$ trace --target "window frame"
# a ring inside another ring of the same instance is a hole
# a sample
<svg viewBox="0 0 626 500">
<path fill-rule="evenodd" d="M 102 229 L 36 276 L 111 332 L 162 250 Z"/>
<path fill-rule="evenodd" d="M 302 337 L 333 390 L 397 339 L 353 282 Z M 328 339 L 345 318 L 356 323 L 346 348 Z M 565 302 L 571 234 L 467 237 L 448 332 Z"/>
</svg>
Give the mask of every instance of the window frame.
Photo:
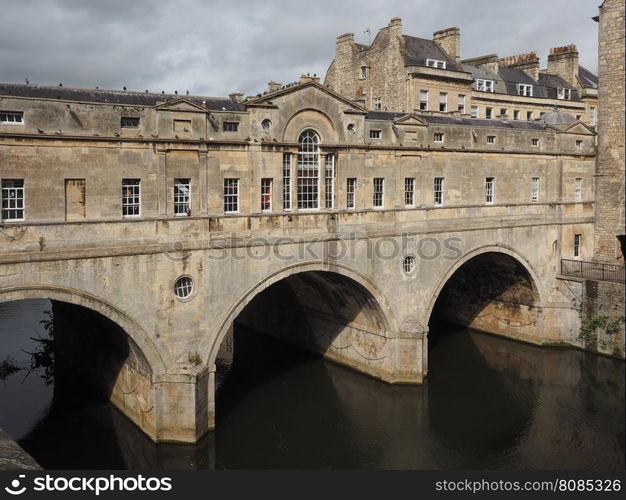
<svg viewBox="0 0 626 500">
<path fill-rule="evenodd" d="M 122 203 L 122 216 L 124 219 L 141 217 L 141 179 L 135 178 L 122 178 L 122 195 L 121 199 Z M 127 209 L 131 209 L 136 208 L 137 213 L 124 213 Z M 133 191 L 130 196 L 126 194 L 127 187 Z M 128 202 L 129 199 L 138 200 L 133 202 Z"/>
<path fill-rule="evenodd" d="M 445 177 L 433 177 L 433 206 L 443 206 L 445 201 L 444 197 L 445 181 Z"/>
<path fill-rule="evenodd" d="M 369 138 L 378 140 L 382 138 L 382 130 L 378 129 L 370 129 L 369 134 Z"/>
<path fill-rule="evenodd" d="M 574 201 L 577 202 L 581 202 L 582 200 L 582 187 L 583 179 L 579 177 L 578 177 L 574 179 Z"/>
<path fill-rule="evenodd" d="M 0 222 L 5 223 L 22 222 L 26 220 L 26 200 L 25 179 L 19 179 L 7 178 L 0 181 L 0 189 L 1 193 L 0 198 Z M 10 216 L 10 212 L 21 212 L 21 217 L 5 217 L 5 214 Z M 16 186 L 4 185 L 8 183 L 21 183 L 21 186 Z M 14 196 L 11 196 L 11 191 L 15 191 Z M 17 206 L 21 200 L 21 207 Z M 7 205 L 5 208 L 5 201 Z M 13 201 L 13 208 L 11 205 Z"/>
<path fill-rule="evenodd" d="M 495 145 L 496 143 L 496 135 L 487 135 L 486 138 L 486 144 L 491 145 Z"/>
<path fill-rule="evenodd" d="M 445 141 L 445 133 L 443 132 L 434 132 L 433 135 L 433 142 L 440 143 L 444 143 Z"/>
<path fill-rule="evenodd" d="M 529 97 L 533 97 L 533 85 L 531 84 L 518 83 L 517 85 L 518 95 L 523 96 Z"/>
<path fill-rule="evenodd" d="M 532 177 L 531 180 L 531 203 L 536 203 L 539 201 L 540 193 L 540 177 Z"/>
<path fill-rule="evenodd" d="M 239 132 L 239 126 L 240 122 L 234 121 L 224 121 L 222 125 L 222 131 L 226 133 L 235 133 Z"/>
<path fill-rule="evenodd" d="M 373 208 L 378 209 L 384 209 L 384 185 L 385 177 L 374 177 L 373 180 L 373 185 L 372 198 Z"/>
<path fill-rule="evenodd" d="M 240 210 L 240 178 L 227 177 L 223 179 L 223 202 L 224 214 L 238 214 Z"/>
<path fill-rule="evenodd" d="M 2 110 L 0 113 L 0 124 L 5 125 L 24 125 L 24 111 L 10 111 Z M 19 117 L 19 121 L 11 120 L 8 119 L 10 116 Z M 2 117 L 4 114 L 5 118 L 3 120 Z"/>
<path fill-rule="evenodd" d="M 373 101 L 372 106 L 374 110 L 382 110 L 382 99 L 381 97 L 377 97 L 373 99 Z"/>
<path fill-rule="evenodd" d="M 448 112 L 448 93 L 446 92 L 440 92 L 439 95 L 439 112 Z"/>
<path fill-rule="evenodd" d="M 139 128 L 140 124 L 140 117 L 126 116 L 121 116 L 120 119 L 120 128 L 129 129 L 134 129 Z M 128 124 L 128 120 L 131 120 L 133 124 L 132 125 Z M 127 121 L 125 124 L 125 120 Z"/>
<path fill-rule="evenodd" d="M 191 216 L 192 196 L 192 191 L 191 178 L 174 178 L 174 216 L 176 217 Z M 181 195 L 181 188 L 186 186 L 187 190 L 187 195 L 183 191 Z M 186 206 L 187 210 L 184 212 L 177 211 Z M 186 201 L 179 201 L 182 199 L 186 199 Z M 186 182 L 180 182 L 182 181 L 188 181 Z M 178 194 L 176 193 L 178 188 Z"/>
<path fill-rule="evenodd" d="M 261 212 L 271 212 L 273 205 L 273 178 L 261 178 L 261 197 L 260 202 L 261 208 Z"/>
<path fill-rule="evenodd" d="M 489 176 L 485 178 L 485 203 L 490 205 L 495 203 L 495 177 Z"/>
<path fill-rule="evenodd" d="M 477 91 L 494 93 L 495 84 L 495 80 L 481 79 L 476 79 L 476 89 Z"/>
<path fill-rule="evenodd" d="M 319 210 L 321 205 L 320 202 L 321 186 L 320 177 L 322 168 L 321 159 L 322 154 L 320 146 L 321 142 L 320 138 L 316 131 L 312 129 L 306 129 L 299 135 L 299 147 L 297 155 L 296 176 L 297 211 L 306 211 Z"/>
<path fill-rule="evenodd" d="M 446 61 L 428 58 L 426 60 L 426 66 L 438 69 L 446 69 L 447 65 Z"/>
<path fill-rule="evenodd" d="M 292 178 L 292 153 L 286 152 L 283 155 L 283 167 L 282 178 L 283 200 L 283 211 L 291 211 L 292 207 L 292 198 L 291 194 Z"/>
<path fill-rule="evenodd" d="M 466 106 L 466 95 L 464 94 L 457 94 L 457 105 L 458 111 L 462 113 L 463 114 L 465 114 Z"/>
<path fill-rule="evenodd" d="M 429 91 L 420 89 L 419 94 L 419 99 L 418 106 L 419 110 L 424 111 L 428 111 L 429 105 L 428 107 L 429 101 Z"/>
<path fill-rule="evenodd" d="M 404 206 L 407 208 L 415 208 L 415 177 L 404 177 Z"/>
<path fill-rule="evenodd" d="M 582 234 L 580 233 L 576 233 L 575 235 L 574 233 L 573 250 L 573 256 L 576 257 L 581 257 L 582 238 Z"/>
<path fill-rule="evenodd" d="M 346 180 L 346 209 L 356 209 L 356 197 L 357 177 L 348 177 Z"/>
</svg>

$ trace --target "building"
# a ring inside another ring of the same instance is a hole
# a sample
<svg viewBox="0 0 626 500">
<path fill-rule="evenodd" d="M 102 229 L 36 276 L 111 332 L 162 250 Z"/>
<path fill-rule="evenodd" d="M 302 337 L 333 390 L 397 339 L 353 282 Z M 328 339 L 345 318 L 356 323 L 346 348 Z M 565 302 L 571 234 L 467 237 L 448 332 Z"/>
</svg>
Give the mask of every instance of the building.
<svg viewBox="0 0 626 500">
<path fill-rule="evenodd" d="M 597 119 L 597 77 L 578 64 L 578 53 L 574 44 L 551 49 L 546 69 L 540 69 L 538 56 L 534 52 L 501 58 L 494 54 L 462 60 L 460 29 L 453 27 L 435 32 L 432 40 L 404 35 L 400 18 L 393 18 L 387 27 L 382 28 L 369 46 L 356 43 L 351 32 L 337 37 L 335 58 L 328 69 L 325 82 L 330 88 L 371 110 L 409 112 L 413 111 L 460 114 L 478 118 L 529 121 L 536 120 L 557 107 L 594 127 Z"/>
</svg>

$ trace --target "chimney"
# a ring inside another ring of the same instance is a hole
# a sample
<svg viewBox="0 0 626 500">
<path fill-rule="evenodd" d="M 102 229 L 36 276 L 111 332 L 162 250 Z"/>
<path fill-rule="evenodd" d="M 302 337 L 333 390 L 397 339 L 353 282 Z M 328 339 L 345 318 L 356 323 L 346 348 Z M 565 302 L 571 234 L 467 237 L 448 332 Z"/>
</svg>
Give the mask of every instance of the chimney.
<svg viewBox="0 0 626 500">
<path fill-rule="evenodd" d="M 509 67 L 520 69 L 527 73 L 531 78 L 537 81 L 539 76 L 539 59 L 535 51 L 523 54 L 516 55 L 504 58 L 500 60 L 500 66 Z"/>
<path fill-rule="evenodd" d="M 390 31 L 390 35 L 397 35 L 398 37 L 402 36 L 403 32 L 402 31 L 402 22 L 400 17 L 395 17 L 390 20 L 388 27 Z"/>
<path fill-rule="evenodd" d="M 577 82 L 579 62 L 579 54 L 575 45 L 571 44 L 566 46 L 551 48 L 548 56 L 547 69 L 547 73 L 560 76 L 567 82 L 572 85 L 577 86 Z"/>
<path fill-rule="evenodd" d="M 464 63 L 478 67 L 483 67 L 497 74 L 499 72 L 500 60 L 496 54 L 487 55 L 473 58 L 463 60 L 462 63 Z"/>
<path fill-rule="evenodd" d="M 311 82 L 319 83 L 320 79 L 320 78 L 316 76 L 316 73 L 312 76 L 307 73 L 307 75 L 301 75 L 300 78 L 300 84 Z"/>
<path fill-rule="evenodd" d="M 229 96 L 230 100 L 233 102 L 239 103 L 243 101 L 244 94 L 240 92 L 230 93 Z"/>
<path fill-rule="evenodd" d="M 271 81 L 269 82 L 268 83 L 268 91 L 270 92 L 274 92 L 278 90 L 282 87 L 282 84 L 277 82 Z"/>
<path fill-rule="evenodd" d="M 457 67 L 460 66 L 461 58 L 461 44 L 460 29 L 457 27 L 451 27 L 435 32 L 433 35 L 433 40 L 454 60 Z"/>
</svg>

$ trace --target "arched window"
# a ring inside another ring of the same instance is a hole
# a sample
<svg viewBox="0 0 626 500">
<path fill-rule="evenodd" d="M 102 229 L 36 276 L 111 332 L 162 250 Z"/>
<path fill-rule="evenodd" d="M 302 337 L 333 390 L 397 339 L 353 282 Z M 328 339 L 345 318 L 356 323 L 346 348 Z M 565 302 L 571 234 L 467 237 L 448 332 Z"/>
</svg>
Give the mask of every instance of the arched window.
<svg viewBox="0 0 626 500">
<path fill-rule="evenodd" d="M 319 138 L 317 134 L 311 130 L 306 130 L 299 136 L 299 146 L 297 168 L 297 195 L 298 209 L 315 209 L 319 208 L 319 179 L 320 161 Z"/>
</svg>

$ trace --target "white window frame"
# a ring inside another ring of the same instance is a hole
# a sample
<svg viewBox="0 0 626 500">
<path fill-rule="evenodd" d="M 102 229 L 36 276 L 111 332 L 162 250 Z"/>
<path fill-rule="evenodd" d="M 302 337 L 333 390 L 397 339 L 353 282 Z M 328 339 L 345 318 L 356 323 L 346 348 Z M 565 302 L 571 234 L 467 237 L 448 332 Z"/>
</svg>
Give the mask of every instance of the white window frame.
<svg viewBox="0 0 626 500">
<path fill-rule="evenodd" d="M 458 111 L 462 113 L 463 114 L 465 114 L 466 104 L 465 94 L 458 94 L 457 97 L 457 103 Z"/>
<path fill-rule="evenodd" d="M 283 193 L 283 210 L 287 211 L 291 211 L 291 163 L 292 153 L 283 153 L 283 177 L 282 181 Z"/>
<path fill-rule="evenodd" d="M 239 213 L 240 208 L 239 203 L 239 196 L 240 178 L 225 178 L 223 183 L 224 203 L 224 214 L 232 214 Z"/>
<path fill-rule="evenodd" d="M 297 210 L 302 211 L 319 210 L 320 204 L 320 164 L 321 160 L 320 145 L 320 139 L 317 133 L 311 129 L 307 129 L 300 134 L 299 141 L 300 146 L 298 151 L 297 162 Z"/>
<path fill-rule="evenodd" d="M 369 137 L 370 135 L 370 139 L 381 139 L 382 137 L 382 131 L 380 130 L 370 130 Z"/>
<path fill-rule="evenodd" d="M 540 142 L 539 138 L 532 138 L 531 141 L 531 147 L 539 147 Z"/>
<path fill-rule="evenodd" d="M 124 178 L 122 181 L 122 218 L 136 218 L 141 216 L 141 179 L 131 178 Z M 131 213 L 129 212 L 136 212 L 137 213 Z"/>
<path fill-rule="evenodd" d="M 381 97 L 377 97 L 373 99 L 373 109 L 376 110 L 382 110 L 382 99 Z"/>
<path fill-rule="evenodd" d="M 495 177 L 485 177 L 485 200 L 486 204 L 493 204 L 495 199 Z"/>
<path fill-rule="evenodd" d="M 373 199 L 372 197 L 373 204 L 373 208 L 380 209 L 384 208 L 384 178 L 377 177 L 373 179 Z"/>
<path fill-rule="evenodd" d="M 405 207 L 415 207 L 415 177 L 406 177 L 404 181 L 404 203 Z"/>
<path fill-rule="evenodd" d="M 191 179 L 187 178 L 174 178 L 174 216 L 188 216 L 191 214 L 192 192 Z"/>
<path fill-rule="evenodd" d="M 442 132 L 435 132 L 433 135 L 433 142 L 439 143 L 443 143 L 445 140 L 445 134 Z"/>
<path fill-rule="evenodd" d="M 0 124 L 7 125 L 24 125 L 24 113 L 20 111 L 0 111 Z M 17 117 L 20 120 L 16 120 Z"/>
<path fill-rule="evenodd" d="M 426 59 L 426 65 L 427 67 L 431 67 L 439 69 L 446 69 L 446 61 L 431 59 Z"/>
<path fill-rule="evenodd" d="M 439 97 L 439 111 L 442 112 L 447 112 L 448 110 L 448 93 L 446 92 L 440 92 Z M 442 106 L 443 104 L 443 108 L 442 110 Z"/>
<path fill-rule="evenodd" d="M 494 135 L 487 135 L 486 142 L 489 145 L 495 145 L 496 143 L 496 136 Z"/>
<path fill-rule="evenodd" d="M 261 197 L 260 201 L 261 207 L 261 212 L 271 212 L 273 203 L 272 197 L 273 185 L 273 178 L 261 178 Z"/>
<path fill-rule="evenodd" d="M 575 257 L 580 257 L 581 255 L 582 238 L 582 234 L 574 234 L 573 255 Z"/>
<path fill-rule="evenodd" d="M 25 183 L 24 179 L 2 179 L 0 186 L 1 186 L 1 195 L 0 220 L 3 222 L 17 222 L 25 220 L 26 203 L 25 194 Z M 21 186 L 17 185 L 15 186 L 9 185 L 9 183 L 21 183 Z M 20 211 L 21 213 L 21 217 L 18 216 Z"/>
<path fill-rule="evenodd" d="M 493 93 L 494 91 L 495 83 L 493 80 L 481 79 L 476 79 L 476 90 L 479 91 L 485 92 L 489 92 Z"/>
<path fill-rule="evenodd" d="M 531 84 L 523 84 L 519 83 L 521 84 L 517 84 L 518 88 L 518 95 L 523 96 L 532 97 L 533 95 L 533 85 Z"/>
<path fill-rule="evenodd" d="M 444 206 L 444 189 L 445 177 L 435 177 L 433 181 L 433 204 L 436 206 Z"/>
<path fill-rule="evenodd" d="M 333 209 L 335 204 L 334 202 L 335 182 L 335 156 L 332 152 L 325 155 L 324 170 L 325 201 L 325 209 Z"/>
<path fill-rule="evenodd" d="M 581 178 L 575 178 L 574 187 L 574 199 L 577 203 L 582 201 L 582 183 L 583 179 Z"/>
<path fill-rule="evenodd" d="M 420 90 L 418 108 L 423 111 L 428 111 L 429 91 L 427 90 Z"/>
<path fill-rule="evenodd" d="M 354 209 L 356 206 L 356 192 L 357 178 L 353 177 L 346 179 L 346 209 Z"/>
<path fill-rule="evenodd" d="M 360 67 L 359 78 L 360 80 L 364 80 L 367 79 L 369 71 L 367 66 L 362 66 Z"/>
<path fill-rule="evenodd" d="M 513 113 L 513 120 L 515 121 L 519 121 L 521 116 L 521 111 L 519 110 L 514 110 Z"/>
<path fill-rule="evenodd" d="M 571 90 L 572 89 L 559 87 L 558 89 L 557 87 L 557 99 L 562 100 L 571 100 Z"/>
<path fill-rule="evenodd" d="M 477 119 L 480 118 L 480 111 L 478 106 L 471 105 L 471 118 Z"/>
<path fill-rule="evenodd" d="M 532 177 L 531 180 L 531 202 L 535 203 L 539 201 L 540 191 L 540 178 L 538 177 Z"/>
</svg>

